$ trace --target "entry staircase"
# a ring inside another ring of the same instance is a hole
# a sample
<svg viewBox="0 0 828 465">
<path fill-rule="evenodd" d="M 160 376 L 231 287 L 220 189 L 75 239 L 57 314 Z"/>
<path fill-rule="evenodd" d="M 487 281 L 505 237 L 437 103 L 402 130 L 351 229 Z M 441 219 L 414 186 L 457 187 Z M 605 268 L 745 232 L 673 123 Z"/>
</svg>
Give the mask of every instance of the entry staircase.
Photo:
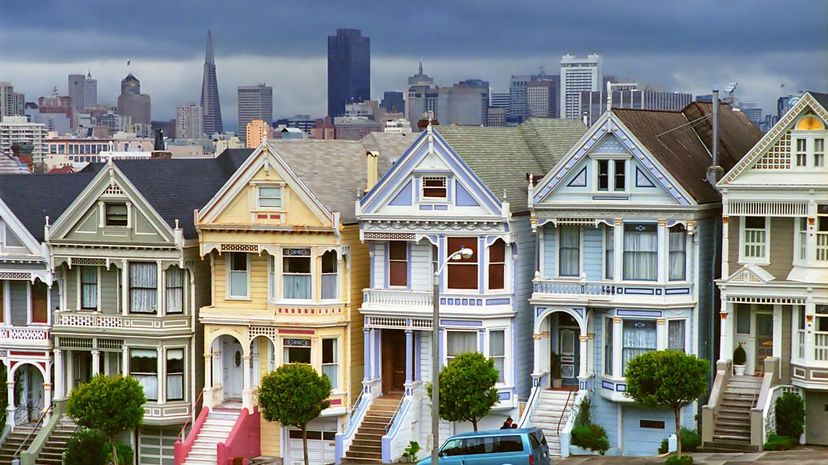
<svg viewBox="0 0 828 465">
<path fill-rule="evenodd" d="M 713 435 L 713 441 L 704 443 L 703 448 L 707 451 L 735 452 L 754 451 L 758 449 L 755 445 L 751 445 L 751 409 L 755 406 L 762 387 L 762 378 L 750 376 L 731 376 L 721 399 L 718 413 L 716 417 Z"/>
<path fill-rule="evenodd" d="M 566 417 L 569 410 L 574 407 L 574 402 L 578 391 L 556 390 L 541 389 L 538 393 L 538 397 L 535 401 L 536 405 L 529 420 L 529 424 L 542 429 L 546 438 L 551 456 L 561 456 L 560 433 L 564 428 L 566 421 Z"/>
<path fill-rule="evenodd" d="M 62 465 L 62 455 L 66 448 L 67 443 L 78 429 L 78 426 L 68 416 L 63 415 L 58 421 L 39 453 L 36 459 L 37 465 Z"/>
<path fill-rule="evenodd" d="M 382 438 L 386 433 L 386 428 L 394 416 L 402 398 L 402 393 L 389 393 L 373 400 L 360 425 L 349 448 L 340 462 L 344 465 L 369 464 L 382 464 Z"/>
<path fill-rule="evenodd" d="M 204 423 L 198 433 L 196 437 L 191 450 L 184 460 L 184 465 L 217 465 L 217 447 L 218 443 L 226 441 L 242 411 L 236 409 L 216 407 L 210 411 Z"/>
<path fill-rule="evenodd" d="M 0 465 L 10 465 L 15 457 L 15 454 L 26 450 L 34 439 L 33 428 L 34 427 L 22 425 L 14 428 L 13 432 L 9 433 L 5 441 L 0 448 Z"/>
</svg>

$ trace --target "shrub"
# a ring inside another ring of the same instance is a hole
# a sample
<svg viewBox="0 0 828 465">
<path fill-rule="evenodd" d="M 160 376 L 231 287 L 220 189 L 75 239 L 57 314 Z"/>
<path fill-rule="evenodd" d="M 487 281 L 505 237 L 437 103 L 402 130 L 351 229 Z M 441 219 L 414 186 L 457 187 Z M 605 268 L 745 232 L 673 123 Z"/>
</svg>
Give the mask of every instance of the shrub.
<svg viewBox="0 0 828 465">
<path fill-rule="evenodd" d="M 580 425 L 573 428 L 571 433 L 572 437 L 572 444 L 583 448 L 598 452 L 603 456 L 610 446 L 604 429 L 599 425 L 591 424 Z"/>
<path fill-rule="evenodd" d="M 416 462 L 419 456 L 419 451 L 422 449 L 417 441 L 410 441 L 403 453 L 403 457 L 406 463 L 412 463 Z"/>
<path fill-rule="evenodd" d="M 107 464 L 111 449 L 108 437 L 98 430 L 80 430 L 73 435 L 67 443 L 63 456 L 63 465 L 103 465 Z"/>
<path fill-rule="evenodd" d="M 665 465 L 690 465 L 694 464 L 692 456 L 669 456 L 665 462 Z"/>
<path fill-rule="evenodd" d="M 692 452 L 696 451 L 701 445 L 701 436 L 694 430 L 689 430 L 685 428 L 681 428 L 682 436 L 682 451 Z M 664 454 L 668 452 L 668 438 L 664 438 L 661 442 L 658 452 L 660 454 Z"/>
<path fill-rule="evenodd" d="M 776 426 L 776 433 L 781 436 L 785 436 L 793 439 L 797 443 L 804 430 L 805 412 L 803 399 L 794 393 L 785 393 L 777 399 L 775 404 Z"/>
<path fill-rule="evenodd" d="M 746 353 L 743 347 L 739 343 L 739 346 L 735 350 L 733 356 L 733 361 L 734 365 L 745 365 L 747 357 Z"/>
<path fill-rule="evenodd" d="M 798 440 L 788 437 L 775 434 L 770 434 L 767 441 L 763 446 L 763 450 L 776 451 L 784 450 L 788 450 L 796 446 L 798 442 Z"/>
<path fill-rule="evenodd" d="M 591 405 L 590 400 L 587 396 L 582 402 L 579 407 L 578 413 L 576 417 L 575 424 L 577 426 L 583 425 L 587 425 L 591 423 L 590 416 L 590 409 Z"/>
<path fill-rule="evenodd" d="M 117 443 L 116 447 L 118 455 L 118 464 L 131 464 L 133 460 L 133 450 L 130 446 L 125 444 Z M 111 446 L 107 447 L 108 456 L 111 460 Z"/>
</svg>

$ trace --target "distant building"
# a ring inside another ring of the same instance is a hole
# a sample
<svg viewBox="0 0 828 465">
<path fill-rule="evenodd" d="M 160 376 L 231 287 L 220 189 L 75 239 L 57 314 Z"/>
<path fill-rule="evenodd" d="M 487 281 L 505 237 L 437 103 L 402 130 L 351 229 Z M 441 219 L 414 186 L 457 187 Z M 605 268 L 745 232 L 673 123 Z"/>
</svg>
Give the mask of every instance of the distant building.
<svg viewBox="0 0 828 465">
<path fill-rule="evenodd" d="M 442 124 L 474 125 L 479 126 L 486 125 L 488 121 L 487 115 L 489 106 L 489 82 L 477 79 L 471 79 L 459 82 L 449 87 L 433 86 L 431 78 L 423 74 L 421 67 L 419 73 L 408 80 L 415 83 L 409 87 L 406 105 L 406 116 L 412 125 L 412 129 L 417 129 L 417 122 L 427 114 Z"/>
<path fill-rule="evenodd" d="M 433 115 L 436 111 L 437 99 L 437 94 L 433 86 L 434 80 L 423 72 L 423 64 L 419 61 L 418 73 L 408 78 L 409 89 L 408 87 L 405 103 L 406 110 L 405 111 L 406 118 L 411 122 L 412 128 L 416 129 L 417 121 L 423 118 L 425 114 L 429 112 Z"/>
<path fill-rule="evenodd" d="M 0 81 L 0 119 L 4 116 L 20 116 L 24 115 L 25 98 L 24 94 L 15 92 L 12 83 L 3 81 Z"/>
<path fill-rule="evenodd" d="M 259 119 L 254 119 L 246 124 L 245 129 L 245 140 L 247 148 L 255 148 L 259 146 L 261 142 L 270 138 L 272 128 L 269 122 Z"/>
<path fill-rule="evenodd" d="M 510 79 L 510 87 L 507 117 L 507 121 L 513 123 L 521 123 L 530 116 L 528 89 L 529 82 L 534 82 L 534 94 L 536 110 L 539 105 L 544 107 L 548 104 L 547 100 L 553 101 L 556 106 L 559 100 L 559 95 L 543 98 L 544 102 L 539 102 L 538 98 L 546 92 L 537 88 L 552 85 L 557 93 L 560 85 L 560 75 L 551 75 L 542 73 L 535 75 L 512 75 Z M 558 117 L 559 113 L 559 109 L 555 108 L 554 110 L 541 112 L 549 115 L 549 117 Z"/>
<path fill-rule="evenodd" d="M 409 121 L 403 118 L 399 119 L 391 120 L 385 120 L 383 133 L 401 134 L 405 135 L 412 134 L 411 125 Z"/>
<path fill-rule="evenodd" d="M 784 96 L 780 96 L 777 100 L 777 121 L 782 119 L 785 113 L 791 108 L 798 102 L 802 95 L 801 93 L 799 94 L 791 94 Z"/>
<path fill-rule="evenodd" d="M 205 61 L 203 67 L 203 77 L 200 104 L 203 116 L 203 129 L 204 133 L 211 137 L 214 133 L 223 133 L 223 125 L 219 97 L 213 46 L 212 33 L 208 30 L 207 42 L 205 56 Z"/>
<path fill-rule="evenodd" d="M 608 108 L 621 108 L 674 111 L 679 111 L 693 101 L 693 95 L 689 93 L 659 91 L 646 88 L 640 89 L 637 83 L 609 83 L 605 85 L 606 91 L 583 91 L 580 95 L 580 114 L 587 119 L 587 125 L 591 126 Z"/>
<path fill-rule="evenodd" d="M 361 36 L 361 31 L 357 29 L 337 29 L 336 36 L 328 36 L 328 116 L 333 117 L 343 116 L 345 112 L 345 104 L 352 102 L 360 102 L 370 99 L 370 38 Z"/>
<path fill-rule="evenodd" d="M 303 131 L 297 128 L 290 127 L 292 128 L 285 127 L 278 131 L 278 138 L 285 140 L 303 140 L 307 138 L 307 134 Z"/>
<path fill-rule="evenodd" d="M 558 116 L 558 87 L 556 81 L 549 79 L 538 79 L 530 80 L 526 85 L 526 93 L 528 117 L 543 117 L 552 118 Z"/>
<path fill-rule="evenodd" d="M 380 107 L 389 113 L 405 113 L 405 108 L 404 97 L 402 92 L 392 91 L 384 91 L 383 98 Z"/>
<path fill-rule="evenodd" d="M 506 119 L 508 111 L 508 108 L 502 107 L 489 107 L 487 114 L 487 126 L 506 126 Z"/>
<path fill-rule="evenodd" d="M 747 102 L 740 102 L 737 106 L 738 109 L 744 113 L 755 125 L 761 129 L 764 123 L 763 116 L 763 112 L 757 103 Z"/>
<path fill-rule="evenodd" d="M 244 144 L 239 137 L 235 136 L 221 135 L 213 139 L 214 149 L 213 156 L 218 156 L 226 150 L 228 149 L 241 148 L 245 148 Z"/>
<path fill-rule="evenodd" d="M 602 66 L 602 57 L 597 54 L 590 54 L 585 59 L 568 54 L 561 57 L 560 88 L 560 108 L 559 113 L 561 118 L 576 119 L 581 117 L 580 113 L 581 105 L 580 101 L 581 91 L 600 91 L 603 83 Z"/>
<path fill-rule="evenodd" d="M 490 107 L 497 108 L 509 108 L 511 99 L 510 97 L 510 93 L 491 93 L 490 98 Z"/>
<path fill-rule="evenodd" d="M 365 101 L 347 103 L 345 106 L 345 112 L 343 116 L 350 117 L 362 117 L 374 120 L 379 120 L 380 106 L 379 102 L 372 100 L 367 100 Z"/>
<path fill-rule="evenodd" d="M 140 82 L 135 76 L 130 73 L 121 81 L 121 93 L 118 98 L 118 114 L 122 116 L 128 116 L 131 120 L 131 124 L 140 124 L 149 127 L 151 120 L 151 100 L 149 95 L 141 94 Z"/>
<path fill-rule="evenodd" d="M 69 133 L 71 129 L 77 126 L 76 114 L 69 96 L 61 96 L 57 94 L 57 89 L 55 88 L 51 96 L 39 97 L 36 104 L 26 104 L 25 113 L 31 122 L 42 124 L 46 127 L 47 131 L 63 134 Z"/>
<path fill-rule="evenodd" d="M 290 118 L 283 118 L 278 120 L 274 123 L 274 127 L 280 126 L 298 128 L 310 136 L 316 123 L 316 119 L 311 119 L 309 115 L 296 115 Z"/>
<path fill-rule="evenodd" d="M 323 118 L 319 118 L 315 120 L 314 127 L 311 132 L 311 137 L 314 139 L 318 139 L 322 140 L 327 139 L 335 139 L 335 128 L 333 120 L 331 117 L 325 117 Z"/>
<path fill-rule="evenodd" d="M 72 106 L 78 112 L 83 112 L 88 108 L 97 106 L 97 80 L 91 77 L 91 71 L 87 75 L 79 74 L 72 74 L 68 75 L 68 93 L 72 100 Z"/>
<path fill-rule="evenodd" d="M 0 125 L 0 153 L 9 155 L 13 153 L 12 146 L 16 145 L 21 146 L 26 146 L 31 153 L 34 164 L 38 166 L 42 165 L 46 151 L 46 142 L 47 132 L 46 128 L 43 124 L 33 123 L 29 122 L 25 116 L 3 116 Z"/>
<path fill-rule="evenodd" d="M 154 134 L 156 130 L 161 130 L 165 138 L 174 139 L 176 138 L 176 119 L 166 121 L 152 121 L 151 126 Z"/>
<path fill-rule="evenodd" d="M 247 126 L 251 121 L 258 120 L 265 121 L 269 126 L 273 119 L 273 104 L 272 87 L 262 84 L 252 86 L 239 86 L 237 90 L 238 128 L 238 134 L 243 140 L 246 136 Z M 258 147 L 258 143 L 253 147 Z"/>
<path fill-rule="evenodd" d="M 365 117 L 349 117 L 338 117 L 334 118 L 335 136 L 336 139 L 352 140 L 360 140 L 371 132 L 383 132 L 384 127 L 383 123 L 369 119 Z"/>
<path fill-rule="evenodd" d="M 203 125 L 203 115 L 201 106 L 192 104 L 177 107 L 175 125 L 175 138 L 184 139 L 198 139 L 204 137 Z"/>
</svg>

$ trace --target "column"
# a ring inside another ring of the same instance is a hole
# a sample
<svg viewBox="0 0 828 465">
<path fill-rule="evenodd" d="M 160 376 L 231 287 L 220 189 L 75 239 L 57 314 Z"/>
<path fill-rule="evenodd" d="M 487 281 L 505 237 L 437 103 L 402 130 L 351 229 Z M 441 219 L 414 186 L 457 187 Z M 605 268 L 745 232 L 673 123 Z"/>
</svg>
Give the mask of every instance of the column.
<svg viewBox="0 0 828 465">
<path fill-rule="evenodd" d="M 7 425 L 13 428 L 15 419 L 15 400 L 16 400 L 14 396 L 15 392 L 14 385 L 14 379 L 11 367 L 7 367 L 7 400 L 8 404 L 7 408 L 6 421 Z"/>
<path fill-rule="evenodd" d="M 588 344 L 589 336 L 584 334 L 579 336 L 580 349 L 579 358 L 579 373 L 578 375 L 579 381 L 585 381 L 588 376 L 588 355 L 589 357 Z"/>
<path fill-rule="evenodd" d="M 412 383 L 413 379 L 412 363 L 413 361 L 413 330 L 405 330 L 406 346 L 406 359 L 405 357 L 406 363 L 405 372 L 406 380 L 405 382 L 407 386 Z"/>
<path fill-rule="evenodd" d="M 807 211 L 808 217 L 806 221 L 808 224 L 806 238 L 806 260 L 810 263 L 814 263 L 816 260 L 817 232 L 816 228 L 817 220 L 817 206 L 816 201 L 812 199 L 809 202 Z M 796 234 L 799 234 L 798 227 L 797 228 Z"/>
<path fill-rule="evenodd" d="M 657 225 L 658 256 L 657 263 L 657 282 L 666 282 L 668 277 L 667 275 L 668 243 L 668 237 L 665 219 L 659 219 Z"/>
<path fill-rule="evenodd" d="M 203 388 L 203 404 L 205 407 L 212 408 L 213 407 L 212 382 L 212 354 L 210 353 L 203 354 L 205 367 L 204 387 Z"/>
<path fill-rule="evenodd" d="M 723 215 L 722 220 L 722 232 L 721 253 L 722 257 L 721 262 L 721 271 L 720 273 L 723 278 L 730 276 L 729 269 L 729 218 L 727 215 Z M 726 200 L 722 202 L 726 204 Z"/>
<path fill-rule="evenodd" d="M 242 356 L 243 362 L 243 392 L 242 407 L 247 408 L 249 412 L 253 412 L 252 391 L 251 387 L 250 364 L 251 357 L 248 353 Z"/>
<path fill-rule="evenodd" d="M 158 346 L 157 351 L 157 370 L 158 396 L 157 402 L 159 405 L 164 403 L 166 396 L 165 389 L 166 385 L 165 381 L 166 379 L 164 369 L 163 348 Z"/>
<path fill-rule="evenodd" d="M 544 274 L 544 262 L 545 244 L 544 235 L 545 225 L 537 229 L 538 233 L 537 237 L 538 245 L 538 256 L 536 264 L 535 277 L 538 278 L 542 278 Z"/>
<path fill-rule="evenodd" d="M 52 389 L 51 368 L 50 364 L 47 362 L 45 373 L 43 388 L 44 388 L 44 398 L 43 413 L 47 412 L 51 406 L 52 402 Z"/>
<path fill-rule="evenodd" d="M 783 331 L 791 331 L 791 328 L 783 328 L 782 322 L 783 318 L 783 312 L 782 305 L 776 303 L 773 307 L 773 316 L 772 318 L 773 322 L 772 335 L 773 339 L 772 356 L 780 359 L 781 364 L 782 338 Z M 792 346 L 792 352 L 796 347 L 797 346 Z M 793 317 L 793 312 L 791 312 L 791 316 Z M 759 363 L 763 363 L 761 360 Z"/>
<path fill-rule="evenodd" d="M 614 264 L 613 277 L 615 282 L 620 282 L 623 278 L 623 220 L 620 218 L 616 218 L 614 223 L 613 234 L 614 245 L 613 252 L 613 266 Z"/>
<path fill-rule="evenodd" d="M 97 376 L 100 372 L 100 352 L 97 350 L 91 350 L 92 362 L 92 375 L 93 377 Z"/>
<path fill-rule="evenodd" d="M 157 263 L 157 289 L 156 293 L 157 297 L 156 302 L 156 315 L 160 317 L 165 315 L 166 311 L 165 288 L 164 284 L 165 272 L 163 268 L 160 259 Z"/>
<path fill-rule="evenodd" d="M 367 382 L 371 380 L 371 331 L 368 327 L 363 329 L 364 339 L 364 375 L 363 382 Z"/>
<path fill-rule="evenodd" d="M 129 350 L 127 347 L 123 347 L 122 350 L 121 357 L 122 355 L 122 361 L 121 368 L 123 376 L 128 376 L 129 374 Z"/>
<path fill-rule="evenodd" d="M 55 399 L 63 399 L 65 395 L 64 383 L 65 377 L 63 365 L 62 349 L 53 349 L 54 359 L 54 370 L 55 376 L 54 395 Z"/>
<path fill-rule="evenodd" d="M 734 321 L 735 321 L 734 308 L 732 303 L 727 302 L 727 296 L 723 293 L 721 297 L 720 309 L 720 322 L 721 326 L 720 331 L 720 351 L 718 359 L 720 361 L 728 360 L 732 359 L 733 349 Z"/>
<path fill-rule="evenodd" d="M 804 361 L 805 365 L 811 366 L 814 364 L 815 348 L 814 320 L 815 308 L 815 304 L 810 296 L 804 305 L 805 317 L 805 325 L 806 329 L 805 334 Z"/>
<path fill-rule="evenodd" d="M 121 304 L 122 313 L 124 316 L 128 315 L 129 297 L 129 274 L 128 263 L 125 259 L 121 261 L 122 272 L 121 275 Z"/>
<path fill-rule="evenodd" d="M 534 352 L 534 364 L 532 376 L 533 380 L 533 386 L 538 385 L 544 373 L 543 368 L 541 367 L 542 342 L 542 335 L 539 333 L 534 333 L 532 336 L 533 340 Z"/>
<path fill-rule="evenodd" d="M 622 339 L 623 321 L 621 317 L 613 317 L 612 321 L 613 341 L 613 378 L 623 378 L 622 365 L 623 343 Z"/>
<path fill-rule="evenodd" d="M 666 320 L 662 318 L 658 318 L 657 321 L 656 333 L 657 339 L 657 350 L 663 350 L 667 349 L 668 344 L 668 340 Z"/>
</svg>

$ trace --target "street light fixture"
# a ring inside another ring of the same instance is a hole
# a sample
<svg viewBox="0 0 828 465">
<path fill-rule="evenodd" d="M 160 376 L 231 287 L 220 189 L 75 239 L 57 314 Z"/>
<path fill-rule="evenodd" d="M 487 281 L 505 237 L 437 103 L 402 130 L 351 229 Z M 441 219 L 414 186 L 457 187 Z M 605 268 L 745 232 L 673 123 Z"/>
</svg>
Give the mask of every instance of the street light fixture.
<svg viewBox="0 0 828 465">
<path fill-rule="evenodd" d="M 433 294 L 432 298 L 433 304 L 432 331 L 432 404 L 431 408 L 432 422 L 432 442 L 431 465 L 438 465 L 439 461 L 439 376 L 440 367 L 439 346 L 439 286 L 441 273 L 449 262 L 464 259 L 468 259 L 473 256 L 474 251 L 461 245 L 460 249 L 450 254 L 442 265 L 438 265 L 434 271 L 433 280 Z"/>
</svg>

